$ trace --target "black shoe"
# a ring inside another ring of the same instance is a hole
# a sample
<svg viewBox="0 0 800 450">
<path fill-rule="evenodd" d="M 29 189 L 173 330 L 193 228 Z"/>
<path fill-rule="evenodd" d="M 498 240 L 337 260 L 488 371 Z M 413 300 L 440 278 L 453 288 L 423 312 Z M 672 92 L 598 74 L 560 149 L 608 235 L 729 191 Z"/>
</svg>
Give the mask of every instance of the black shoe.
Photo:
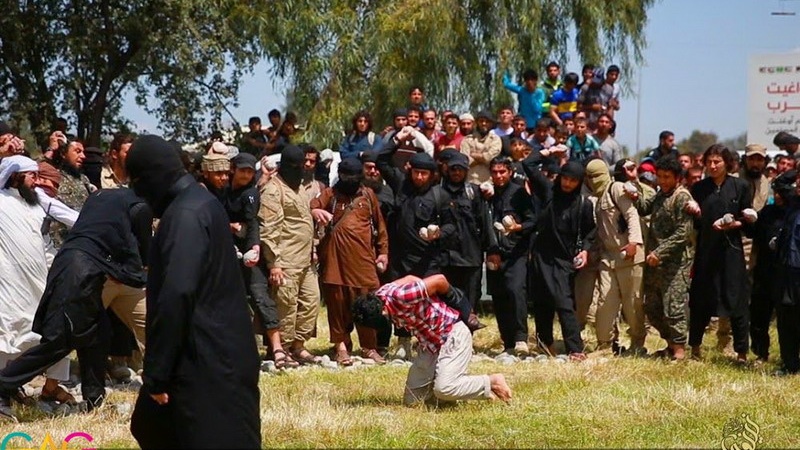
<svg viewBox="0 0 800 450">
<path fill-rule="evenodd" d="M 6 395 L 0 395 L 0 421 L 11 421 L 17 423 L 17 419 L 13 412 L 11 405 L 10 397 Z"/>
</svg>

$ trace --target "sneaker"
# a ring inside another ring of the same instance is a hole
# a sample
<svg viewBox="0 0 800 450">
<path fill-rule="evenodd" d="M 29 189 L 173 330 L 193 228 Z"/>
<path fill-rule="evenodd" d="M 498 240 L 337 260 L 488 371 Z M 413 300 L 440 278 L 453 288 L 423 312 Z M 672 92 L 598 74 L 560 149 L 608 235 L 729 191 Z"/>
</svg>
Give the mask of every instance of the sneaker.
<svg viewBox="0 0 800 450">
<path fill-rule="evenodd" d="M 514 352 L 518 357 L 524 356 L 528 356 L 530 354 L 530 350 L 528 345 L 527 342 L 523 341 L 519 341 L 515 343 Z"/>
</svg>

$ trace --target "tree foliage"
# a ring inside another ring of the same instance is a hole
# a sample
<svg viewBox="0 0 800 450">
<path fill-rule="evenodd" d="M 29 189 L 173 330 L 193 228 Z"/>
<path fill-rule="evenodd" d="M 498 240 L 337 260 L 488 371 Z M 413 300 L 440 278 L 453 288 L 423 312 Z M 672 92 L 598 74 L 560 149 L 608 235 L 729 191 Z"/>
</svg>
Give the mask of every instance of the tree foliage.
<svg viewBox="0 0 800 450">
<path fill-rule="evenodd" d="M 572 43 L 582 61 L 606 64 L 613 60 L 623 68 L 623 75 L 631 73 L 632 64 L 641 60 L 647 11 L 655 0 L 625 0 L 603 1 L 581 0 L 403 0 L 399 1 L 337 0 L 287 0 L 271 4 L 272 9 L 253 24 L 274 67 L 274 74 L 289 80 L 297 111 L 308 121 L 310 137 L 332 139 L 339 135 L 355 111 L 362 108 L 369 109 L 381 124 L 395 107 L 401 106 L 411 85 L 424 86 L 429 105 L 436 107 L 473 108 L 488 107 L 510 102 L 511 98 L 499 82 L 506 67 L 515 75 L 531 67 L 542 71 L 550 58 L 566 63 L 568 50 Z"/>
<path fill-rule="evenodd" d="M 126 122 L 119 115 L 123 97 L 130 90 L 136 92 L 136 102 L 149 113 L 159 118 L 163 130 L 178 138 L 195 137 L 205 126 L 209 115 L 218 116 L 236 97 L 240 75 L 259 59 L 260 52 L 253 37 L 241 21 L 243 11 L 251 2 L 234 0 L 21 0 L 5 1 L 0 26 L 0 114 L 11 117 L 18 123 L 26 123 L 40 140 L 48 132 L 55 117 L 63 115 L 75 121 L 78 136 L 93 145 L 98 145 L 102 133 L 110 131 Z"/>
</svg>

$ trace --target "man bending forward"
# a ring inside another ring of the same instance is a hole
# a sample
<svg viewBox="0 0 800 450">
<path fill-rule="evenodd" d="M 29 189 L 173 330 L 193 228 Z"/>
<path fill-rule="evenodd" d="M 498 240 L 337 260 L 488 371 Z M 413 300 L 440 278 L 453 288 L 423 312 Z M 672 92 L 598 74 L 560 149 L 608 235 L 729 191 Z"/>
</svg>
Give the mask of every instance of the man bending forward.
<svg viewBox="0 0 800 450">
<path fill-rule="evenodd" d="M 467 376 L 466 372 L 472 356 L 472 335 L 455 307 L 455 294 L 444 275 L 435 275 L 422 279 L 409 275 L 383 286 L 375 292 L 358 298 L 352 306 L 354 322 L 370 327 L 377 328 L 384 316 L 388 316 L 397 326 L 408 329 L 419 340 L 419 353 L 409 370 L 404 395 L 404 404 L 410 405 L 435 399 L 446 401 L 466 400 L 478 398 L 499 399 L 506 401 L 511 400 L 511 391 L 502 374 Z"/>
</svg>

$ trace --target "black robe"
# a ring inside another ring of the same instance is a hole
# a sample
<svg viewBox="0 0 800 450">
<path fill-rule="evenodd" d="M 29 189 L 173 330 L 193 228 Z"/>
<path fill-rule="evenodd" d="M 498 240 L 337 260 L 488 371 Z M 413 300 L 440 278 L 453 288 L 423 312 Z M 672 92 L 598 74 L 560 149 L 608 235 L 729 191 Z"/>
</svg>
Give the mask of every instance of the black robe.
<svg viewBox="0 0 800 450">
<path fill-rule="evenodd" d="M 753 192 L 749 183 L 736 177 L 728 176 L 718 189 L 712 178 L 707 178 L 695 184 L 690 192 L 701 208 L 701 216 L 694 221 L 697 232 L 697 242 L 689 306 L 693 310 L 723 317 L 739 316 L 747 314 L 749 300 L 748 293 L 748 280 L 742 243 L 743 233 L 749 236 L 753 227 L 741 219 L 741 211 L 752 207 Z M 712 227 L 714 222 L 729 212 L 744 224 L 741 229 L 727 231 L 715 231 Z"/>
<path fill-rule="evenodd" d="M 147 289 L 147 349 L 144 361 L 143 385 L 130 426 L 134 436 L 143 448 L 164 447 L 200 448 L 260 448 L 259 377 L 259 357 L 254 339 L 245 291 L 226 212 L 220 202 L 189 175 L 184 175 L 173 184 L 164 198 L 153 193 L 153 202 L 165 207 L 151 249 Z M 161 407 L 152 400 L 150 393 L 167 393 L 170 401 Z"/>
</svg>

